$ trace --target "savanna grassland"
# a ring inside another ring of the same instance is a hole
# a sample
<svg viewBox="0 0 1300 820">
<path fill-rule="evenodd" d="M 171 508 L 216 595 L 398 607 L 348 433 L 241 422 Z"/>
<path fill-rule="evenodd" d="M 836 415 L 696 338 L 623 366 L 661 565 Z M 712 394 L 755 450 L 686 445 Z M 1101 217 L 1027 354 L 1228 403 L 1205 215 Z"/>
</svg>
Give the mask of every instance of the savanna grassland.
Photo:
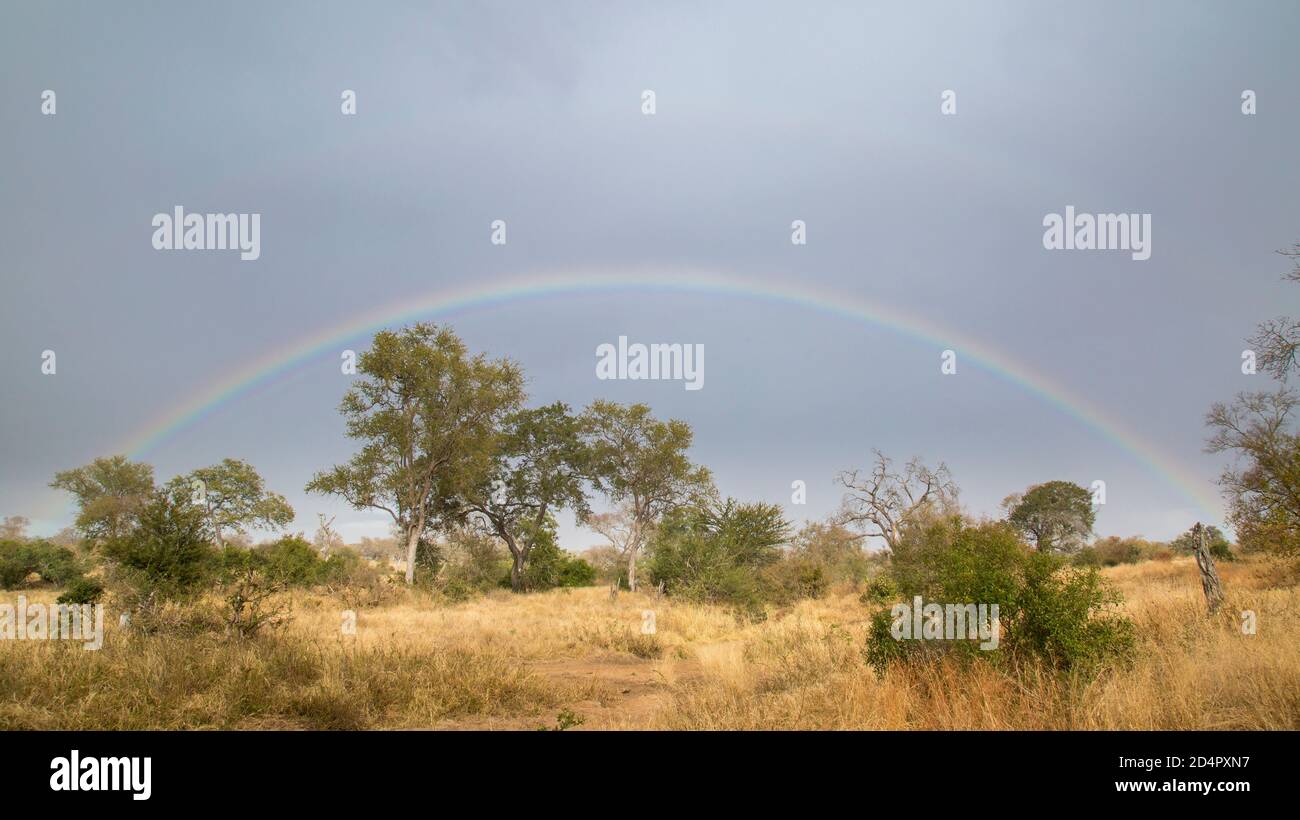
<svg viewBox="0 0 1300 820">
<path fill-rule="evenodd" d="M 355 636 L 341 633 L 341 612 L 355 604 L 320 592 L 291 591 L 291 618 L 248 639 L 233 638 L 197 622 L 180 621 L 150 634 L 117 627 L 117 613 L 109 607 L 102 650 L 88 652 L 72 641 L 0 641 L 0 729 L 346 728 L 399 729 L 1300 729 L 1300 591 L 1293 569 L 1258 558 L 1220 565 L 1227 598 L 1221 614 L 1208 618 L 1195 561 L 1180 558 L 1107 568 L 1101 572 L 1124 596 L 1120 608 L 1136 626 L 1137 646 L 1131 661 L 1094 676 L 1072 678 L 1027 664 L 1010 668 L 951 660 L 909 661 L 878 677 L 862 657 L 871 611 L 847 590 L 773 610 L 762 622 L 738 618 L 727 608 L 592 587 L 518 595 L 502 590 L 461 603 L 445 603 L 402 589 L 378 605 L 358 609 Z M 1257 634 L 1243 634 L 1239 612 L 1256 612 Z M 28 601 L 51 603 L 58 590 L 28 590 Z M 655 634 L 642 634 L 643 611 L 655 611 Z"/>
</svg>

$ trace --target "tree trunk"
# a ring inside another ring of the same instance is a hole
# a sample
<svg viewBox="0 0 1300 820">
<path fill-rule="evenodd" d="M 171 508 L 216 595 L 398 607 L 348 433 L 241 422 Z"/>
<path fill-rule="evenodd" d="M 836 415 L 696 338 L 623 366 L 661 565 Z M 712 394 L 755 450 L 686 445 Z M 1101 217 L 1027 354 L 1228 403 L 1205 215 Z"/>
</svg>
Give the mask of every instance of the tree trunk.
<svg viewBox="0 0 1300 820">
<path fill-rule="evenodd" d="M 523 592 L 524 580 L 524 572 L 526 560 L 526 551 L 518 546 L 513 537 L 507 533 L 500 533 L 506 542 L 512 557 L 511 578 L 512 592 Z"/>
<path fill-rule="evenodd" d="M 516 553 L 513 557 L 511 572 L 511 583 L 512 591 L 517 593 L 522 591 L 523 583 L 523 563 L 522 556 Z"/>
<path fill-rule="evenodd" d="M 422 527 L 417 524 L 409 530 L 407 538 L 407 563 L 405 576 L 405 580 L 408 585 L 413 585 L 415 573 L 415 566 L 418 544 Z"/>
<path fill-rule="evenodd" d="M 640 550 L 636 547 L 629 549 L 628 576 L 628 584 L 630 591 L 634 592 L 637 590 L 636 567 L 637 555 Z"/>
<path fill-rule="evenodd" d="M 1221 582 L 1218 576 L 1214 561 L 1208 546 L 1206 536 L 1206 529 L 1198 522 L 1193 529 L 1196 542 L 1196 557 L 1201 576 L 1202 586 L 1207 602 L 1209 613 L 1214 614 L 1222 604 L 1223 594 Z"/>
</svg>

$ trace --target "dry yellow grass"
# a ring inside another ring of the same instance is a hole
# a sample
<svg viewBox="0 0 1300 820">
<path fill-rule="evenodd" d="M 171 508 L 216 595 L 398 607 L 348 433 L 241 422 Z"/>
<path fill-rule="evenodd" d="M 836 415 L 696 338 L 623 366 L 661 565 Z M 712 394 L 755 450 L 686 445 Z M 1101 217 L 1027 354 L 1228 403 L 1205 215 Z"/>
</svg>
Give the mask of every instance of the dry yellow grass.
<svg viewBox="0 0 1300 820">
<path fill-rule="evenodd" d="M 560 590 L 523 597 L 503 592 L 449 607 L 409 593 L 390 605 L 359 611 L 355 637 L 340 633 L 342 602 L 314 594 L 293 595 L 293 620 L 281 632 L 246 642 L 217 637 L 135 636 L 117 629 L 111 612 L 105 646 L 97 653 L 59 642 L 0 642 L 0 728 L 208 728 L 212 727 L 525 728 L 552 726 L 561 710 L 581 716 L 581 728 L 742 729 L 1103 729 L 1300 728 L 1300 591 L 1289 578 L 1280 586 L 1261 562 L 1221 565 L 1228 601 L 1219 618 L 1206 618 L 1195 563 L 1182 559 L 1105 570 L 1125 598 L 1124 608 L 1138 627 L 1138 652 L 1132 665 L 1089 681 L 1070 681 L 1031 669 L 1005 674 L 984 663 L 964 667 L 943 663 L 893 669 L 879 680 L 862 659 L 868 610 L 850 594 L 803 602 L 758 624 L 740 622 L 724 609 L 624 593 L 612 601 L 604 589 Z M 1257 612 L 1258 634 L 1242 635 L 1239 611 Z M 641 635 L 642 610 L 655 611 L 656 635 Z M 28 600 L 52 600 L 52 595 L 29 593 Z"/>
</svg>

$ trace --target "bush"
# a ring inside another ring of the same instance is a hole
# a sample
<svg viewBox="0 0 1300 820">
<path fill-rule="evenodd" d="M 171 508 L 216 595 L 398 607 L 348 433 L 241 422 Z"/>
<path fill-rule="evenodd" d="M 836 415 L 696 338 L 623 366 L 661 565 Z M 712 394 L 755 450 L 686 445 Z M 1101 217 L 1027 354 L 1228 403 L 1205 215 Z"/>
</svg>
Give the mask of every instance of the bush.
<svg viewBox="0 0 1300 820">
<path fill-rule="evenodd" d="M 801 599 L 812 599 L 824 597 L 830 585 L 827 570 L 824 563 L 805 556 L 795 555 L 783 559 L 764 568 L 760 573 L 761 586 L 766 599 L 781 605 L 787 605 Z"/>
<path fill-rule="evenodd" d="M 897 584 L 889 573 L 884 573 L 869 581 L 859 600 L 864 604 L 879 604 L 892 602 L 901 598 L 901 593 Z"/>
<path fill-rule="evenodd" d="M 289 614 L 288 604 L 276 597 L 288 586 L 285 581 L 272 578 L 268 573 L 255 567 L 255 561 L 247 561 L 241 570 L 234 572 L 223 580 L 224 600 L 226 604 L 224 619 L 227 635 L 240 638 L 251 638 L 264 628 L 276 628 L 285 624 Z"/>
<path fill-rule="evenodd" d="M 1094 544 L 1079 551 L 1073 558 L 1073 565 L 1080 567 L 1111 567 L 1123 564 L 1135 564 L 1142 561 L 1153 560 L 1169 560 L 1173 554 L 1169 547 L 1163 543 L 1135 537 L 1123 538 L 1116 536 L 1110 536 L 1096 540 Z"/>
<path fill-rule="evenodd" d="M 861 545 L 863 537 L 835 524 L 821 523 L 809 523 L 791 541 L 790 555 L 819 566 L 828 585 L 845 584 L 856 587 L 870 578 L 874 568 L 882 559 L 881 553 L 871 554 L 864 551 Z"/>
<path fill-rule="evenodd" d="M 287 536 L 255 548 L 251 553 L 260 567 L 270 580 L 292 586 L 305 587 L 321 583 L 324 579 L 327 561 L 322 560 L 319 551 L 300 534 Z M 333 555 L 343 554 L 344 549 L 337 549 Z"/>
<path fill-rule="evenodd" d="M 582 559 L 572 556 L 557 546 L 553 523 L 549 526 L 528 531 L 524 536 L 532 540 L 523 574 L 523 590 L 528 591 L 539 591 L 559 587 L 576 587 L 593 585 L 596 575 L 595 568 Z M 508 570 L 500 586 L 511 588 L 510 575 Z"/>
<path fill-rule="evenodd" d="M 211 546 L 211 536 L 203 510 L 179 493 L 173 495 L 166 491 L 157 491 L 138 513 L 138 526 L 127 535 L 105 542 L 104 553 L 114 564 L 119 575 L 144 598 L 179 598 L 193 594 L 219 569 L 222 556 Z"/>
<path fill-rule="evenodd" d="M 444 561 L 442 546 L 435 540 L 433 535 L 426 531 L 416 543 L 415 571 L 418 578 L 424 579 L 426 583 L 431 579 L 436 576 Z"/>
<path fill-rule="evenodd" d="M 596 568 L 583 559 L 566 555 L 560 568 L 559 575 L 559 586 L 569 588 L 593 586 L 596 581 Z"/>
<path fill-rule="evenodd" d="M 317 580 L 321 583 L 333 586 L 367 586 L 373 584 L 381 577 L 382 573 L 374 567 L 356 550 L 347 547 L 337 549 L 325 560 L 321 562 L 317 570 Z"/>
<path fill-rule="evenodd" d="M 1082 549 L 1074 555 L 1072 562 L 1075 566 L 1082 567 L 1098 567 L 1102 566 L 1101 556 L 1098 553 L 1095 547 L 1089 546 Z"/>
<path fill-rule="evenodd" d="M 423 577 L 423 583 L 450 600 L 462 600 L 498 587 L 504 576 L 508 587 L 510 562 L 500 542 L 496 539 L 468 528 L 451 531 L 440 546 L 442 564 L 437 574 Z"/>
<path fill-rule="evenodd" d="M 94 604 L 99 602 L 105 589 L 103 584 L 95 579 L 80 577 L 70 582 L 65 590 L 57 599 L 58 604 Z"/>
<path fill-rule="evenodd" d="M 978 657 L 1000 662 L 1034 658 L 1060 670 L 1092 670 L 1129 656 L 1134 642 L 1134 624 L 1108 610 L 1120 600 L 1094 568 L 1066 568 L 1062 556 L 1031 550 L 1006 523 L 972 524 L 954 516 L 907 533 L 895 552 L 890 572 L 903 599 L 910 601 L 919 595 L 925 603 L 998 605 L 999 646 L 984 652 L 975 640 L 897 640 L 891 632 L 896 615 L 892 609 L 878 610 L 872 617 L 867 646 L 867 659 L 881 674 L 889 664 L 918 654 L 949 653 L 970 659 Z"/>
<path fill-rule="evenodd" d="M 1023 584 L 1018 597 L 1018 611 L 1013 614 L 1010 647 L 1011 651 L 1040 657 L 1059 669 L 1093 670 L 1114 659 L 1126 657 L 1132 650 L 1135 636 L 1133 623 L 1123 616 L 1106 613 L 1107 608 L 1121 603 L 1120 595 L 1106 584 L 1095 568 L 1079 569 L 1062 568 L 1061 562 L 1048 555 L 1034 553 L 1023 567 Z"/>
<path fill-rule="evenodd" d="M 789 589 L 778 570 L 767 582 L 760 575 L 761 571 L 782 559 L 780 545 L 787 539 L 789 527 L 778 506 L 763 503 L 743 504 L 729 499 L 725 502 L 712 502 L 679 510 L 668 516 L 658 529 L 650 550 L 649 576 L 653 584 L 664 584 L 667 593 L 694 600 L 730 603 L 755 617 L 770 594 Z"/>
<path fill-rule="evenodd" d="M 1097 541 L 1093 548 L 1101 566 L 1117 566 L 1121 564 L 1135 564 L 1143 558 L 1143 543 L 1135 539 L 1112 536 Z"/>
<path fill-rule="evenodd" d="M 43 582 L 58 585 L 65 585 L 80 577 L 83 571 L 81 564 L 71 549 L 55 545 L 45 540 L 21 541 L 0 541 L 0 587 L 12 589 L 24 586 L 32 573 L 38 574 Z"/>
</svg>

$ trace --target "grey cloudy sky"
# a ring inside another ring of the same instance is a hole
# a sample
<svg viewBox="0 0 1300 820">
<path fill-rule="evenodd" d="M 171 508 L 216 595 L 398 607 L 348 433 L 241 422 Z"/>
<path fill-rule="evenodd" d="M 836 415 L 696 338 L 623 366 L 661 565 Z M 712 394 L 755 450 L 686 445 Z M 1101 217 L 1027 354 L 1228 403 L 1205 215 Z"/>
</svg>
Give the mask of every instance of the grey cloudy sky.
<svg viewBox="0 0 1300 820">
<path fill-rule="evenodd" d="M 1047 374 L 1125 425 L 1211 497 L 1220 461 L 1201 452 L 1207 406 L 1266 380 L 1241 375 L 1239 356 L 1256 321 L 1300 307 L 1275 250 L 1300 240 L 1299 4 L 1277 3 L 332 3 L 3 3 L 0 17 L 0 514 L 26 514 L 46 533 L 72 520 L 67 501 L 46 486 L 54 472 L 118 451 L 133 433 L 242 365 L 383 306 L 546 271 L 708 271 L 887 305 L 1000 350 L 1029 372 Z M 1108 482 L 1098 532 L 1170 537 L 1205 515 L 1174 485 L 1106 436 L 1012 382 L 971 364 L 944 378 L 936 345 L 885 328 L 775 302 L 719 294 L 592 292 L 506 302 L 443 315 L 474 349 L 517 358 L 526 368 L 534 401 L 640 400 L 695 427 L 694 457 L 713 469 L 724 494 L 789 503 L 792 480 L 808 482 L 808 505 L 788 508 L 793 519 L 819 518 L 837 506 L 836 471 L 868 463 L 871 448 L 948 462 L 971 512 L 993 514 L 1004 495 L 1050 478 Z M 332 348 L 140 453 L 163 479 L 229 456 L 250 460 L 297 508 L 296 529 L 314 530 L 316 512 L 336 513 L 348 538 L 385 532 L 384 518 L 301 492 L 310 475 L 353 452 L 335 408 L 347 385 Z M 594 349 L 617 338 L 705 344 L 706 388 L 688 393 L 680 383 L 596 381 Z M 261 213 L 261 259 L 242 263 L 236 253 L 154 251 L 150 218 L 179 204 L 192 211 Z M 1045 251 L 1042 218 L 1070 204 L 1082 211 L 1152 213 L 1153 256 L 1143 263 L 1122 252 Z M 599 540 L 565 522 L 565 546 L 580 549 Z M 508 245 L 489 244 L 491 220 L 508 220 Z M 357 91 L 358 115 L 340 115 L 341 90 Z M 789 243 L 791 220 L 808 223 L 808 245 Z M 958 115 L 940 115 L 942 90 L 957 91 Z M 57 115 L 40 114 L 42 90 L 57 92 Z M 1241 114 L 1242 89 L 1257 92 L 1258 114 Z M 57 351 L 57 375 L 40 374 L 44 349 Z M 657 114 L 641 114 L 641 90 L 656 91 Z"/>
</svg>

